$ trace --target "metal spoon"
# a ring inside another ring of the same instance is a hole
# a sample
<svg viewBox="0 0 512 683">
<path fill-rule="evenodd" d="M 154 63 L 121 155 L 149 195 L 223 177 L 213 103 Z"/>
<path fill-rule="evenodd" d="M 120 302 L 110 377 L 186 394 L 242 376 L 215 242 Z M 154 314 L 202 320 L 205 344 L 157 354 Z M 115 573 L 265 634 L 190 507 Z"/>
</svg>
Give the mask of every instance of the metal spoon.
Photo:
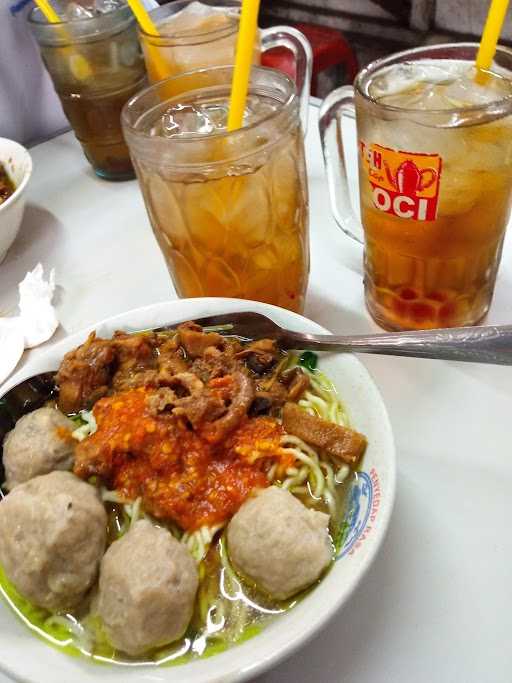
<svg viewBox="0 0 512 683">
<path fill-rule="evenodd" d="M 433 330 L 348 336 L 318 335 L 296 332 L 282 328 L 264 315 L 250 312 L 240 312 L 205 317 L 195 321 L 205 328 L 220 328 L 223 332 L 249 339 L 266 338 L 275 339 L 281 348 L 302 350 L 367 353 L 487 363 L 512 366 L 512 325 L 437 329 Z M 55 394 L 54 373 L 42 373 L 26 380 L 9 391 L 0 399 L 0 429 L 2 425 L 2 413 L 6 423 L 38 407 Z M 162 331 L 176 328 L 179 323 L 169 323 L 154 330 Z"/>
<path fill-rule="evenodd" d="M 204 327 L 222 326 L 228 333 L 251 339 L 264 337 L 275 339 L 281 348 L 302 350 L 365 353 L 438 359 L 506 365 L 512 365 L 512 325 L 447 328 L 421 331 L 399 332 L 352 336 L 318 335 L 296 332 L 282 328 L 264 315 L 250 312 L 240 312 L 206 317 L 195 321 Z M 166 329 L 177 327 L 175 323 L 160 329 Z"/>
<path fill-rule="evenodd" d="M 475 362 L 502 365 L 512 365 L 512 325 L 448 328 L 431 330 L 346 336 L 326 335 L 316 335 L 288 330 L 278 325 L 266 316 L 251 312 L 237 312 L 205 317 L 194 321 L 204 328 L 212 328 L 248 339 L 267 338 L 275 339 L 282 349 L 364 353 Z M 26 380 L 9 391 L 0 399 L 0 429 L 2 413 L 7 416 L 6 410 L 14 421 L 21 415 L 34 409 L 56 394 L 53 373 L 42 373 Z M 155 331 L 165 331 L 176 328 L 180 323 L 173 322 L 159 327 Z"/>
<path fill-rule="evenodd" d="M 223 332 L 249 339 L 264 338 L 275 339 L 281 348 L 287 349 L 340 352 L 355 352 L 475 362 L 504 365 L 512 365 L 512 325 L 438 329 L 434 330 L 350 336 L 316 335 L 291 331 L 281 327 L 265 316 L 250 312 L 240 312 L 206 317 L 195 321 L 205 328 L 220 328 Z M 3 480 L 1 444 L 5 435 L 22 415 L 42 405 L 48 400 L 55 397 L 57 392 L 54 381 L 54 373 L 42 373 L 24 381 L 11 389 L 0 399 L 0 485 Z M 155 331 L 163 331 L 176 328 L 179 323 L 171 323 L 160 327 Z"/>
</svg>

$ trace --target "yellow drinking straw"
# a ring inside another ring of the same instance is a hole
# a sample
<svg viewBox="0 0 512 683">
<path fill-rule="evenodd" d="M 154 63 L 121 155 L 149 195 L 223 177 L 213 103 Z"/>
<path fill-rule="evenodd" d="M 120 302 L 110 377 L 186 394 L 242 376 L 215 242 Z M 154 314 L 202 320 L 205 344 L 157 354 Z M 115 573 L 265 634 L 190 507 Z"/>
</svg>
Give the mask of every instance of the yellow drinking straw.
<svg viewBox="0 0 512 683">
<path fill-rule="evenodd" d="M 75 77 L 79 80 L 85 80 L 92 76 L 92 71 L 86 59 L 81 54 L 70 55 L 71 63 L 71 68 Z M 56 12 L 48 0 L 35 0 L 36 4 L 48 22 L 52 24 L 59 24 L 63 21 Z M 69 40 L 64 29 L 62 27 L 62 36 L 65 40 Z"/>
<path fill-rule="evenodd" d="M 128 4 L 141 28 L 146 34 L 158 37 L 160 35 L 157 28 L 150 15 L 140 0 L 127 0 Z M 157 48 L 150 44 L 145 43 L 150 55 L 150 59 L 159 81 L 170 75 L 169 71 Z"/>
<path fill-rule="evenodd" d="M 485 25 L 476 59 L 476 67 L 480 70 L 490 70 L 498 42 L 509 4 L 509 0 L 491 0 L 491 3 Z"/>
<path fill-rule="evenodd" d="M 157 28 L 146 9 L 139 0 L 127 0 L 128 3 L 140 26 L 144 32 L 150 35 L 158 36 L 159 34 Z"/>
<path fill-rule="evenodd" d="M 35 0 L 37 5 L 49 23 L 60 23 L 61 19 L 55 11 L 49 2 L 49 0 Z"/>
<path fill-rule="evenodd" d="M 235 64 L 231 92 L 228 120 L 228 131 L 236 130 L 242 127 L 251 69 L 253 58 L 257 27 L 260 0 L 242 0 L 242 6 L 236 52 Z"/>
</svg>

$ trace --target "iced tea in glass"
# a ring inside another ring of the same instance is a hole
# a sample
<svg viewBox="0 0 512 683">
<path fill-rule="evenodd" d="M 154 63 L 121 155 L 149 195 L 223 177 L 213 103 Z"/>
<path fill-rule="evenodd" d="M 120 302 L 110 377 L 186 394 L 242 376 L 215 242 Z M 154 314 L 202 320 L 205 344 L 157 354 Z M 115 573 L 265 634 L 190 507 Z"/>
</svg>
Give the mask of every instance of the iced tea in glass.
<svg viewBox="0 0 512 683">
<path fill-rule="evenodd" d="M 159 32 L 159 36 L 149 35 L 139 28 L 139 35 L 145 58 L 149 80 L 154 83 L 169 77 L 200 68 L 234 64 L 240 8 L 240 0 L 178 0 L 157 8 L 150 13 L 151 18 Z M 260 64 L 260 39 L 258 34 L 254 52 L 254 64 Z"/>
<path fill-rule="evenodd" d="M 178 293 L 181 297 L 220 296 L 259 300 L 300 312 L 303 308 L 309 269 L 308 202 L 303 139 L 297 94 L 293 82 L 281 72 L 254 67 L 242 130 L 227 132 L 226 128 L 232 68 L 217 67 L 185 74 L 154 85 L 132 99 L 123 110 L 123 126 L 152 226 Z M 192 81 L 197 89 L 189 88 Z"/>
<path fill-rule="evenodd" d="M 421 48 L 380 60 L 361 72 L 355 82 L 355 101 L 359 150 L 359 175 L 361 214 L 365 245 L 365 293 L 368 309 L 377 322 L 387 329 L 419 329 L 470 325 L 478 322 L 486 315 L 492 298 L 506 226 L 510 215 L 512 182 L 512 51 L 499 48 L 491 72 L 477 72 L 474 66 L 477 45 L 460 44 Z M 335 199 L 336 210 L 344 203 L 343 187 Z M 349 221 L 339 218 L 346 228 Z"/>
<path fill-rule="evenodd" d="M 150 12 L 151 19 L 157 28 L 159 35 L 151 35 L 139 28 L 139 37 L 143 50 L 150 82 L 155 83 L 166 78 L 197 69 L 234 64 L 241 6 L 241 0 L 175 0 Z M 305 36 L 295 29 L 287 26 L 275 26 L 258 31 L 253 54 L 253 62 L 256 66 L 261 63 L 261 53 L 276 47 L 285 48 L 294 54 L 296 72 L 305 70 L 312 71 L 312 55 L 310 46 Z"/>
<path fill-rule="evenodd" d="M 134 18 L 129 7 L 123 2 L 107 0 L 104 12 L 79 6 L 75 8 L 81 12 L 76 16 L 63 15 L 62 23 L 48 24 L 38 8 L 33 10 L 29 19 L 32 30 L 38 41 L 43 59 L 50 74 L 66 115 L 88 159 L 97 175 L 108 179 L 119 180 L 133 178 L 134 173 L 127 147 L 123 137 L 120 120 L 121 110 L 127 100 L 145 85 L 145 66 L 138 42 Z M 101 3 L 96 2 L 94 7 L 100 7 Z"/>
</svg>

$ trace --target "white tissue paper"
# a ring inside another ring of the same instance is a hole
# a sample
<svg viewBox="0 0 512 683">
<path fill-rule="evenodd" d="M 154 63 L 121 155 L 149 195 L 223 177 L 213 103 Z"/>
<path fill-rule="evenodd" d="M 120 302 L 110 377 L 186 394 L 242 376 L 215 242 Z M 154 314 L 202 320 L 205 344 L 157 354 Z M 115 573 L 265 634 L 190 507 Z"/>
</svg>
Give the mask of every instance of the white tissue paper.
<svg viewBox="0 0 512 683">
<path fill-rule="evenodd" d="M 59 324 L 54 308 L 51 303 L 55 289 L 55 270 L 51 269 L 48 281 L 44 280 L 43 266 L 39 263 L 34 270 L 28 273 L 25 278 L 19 285 L 19 306 L 20 312 L 19 319 L 24 334 L 25 348 L 32 348 L 46 341 L 53 335 Z"/>
<path fill-rule="evenodd" d="M 25 348 L 32 348 L 46 341 L 53 335 L 59 324 L 52 302 L 55 289 L 55 271 L 51 270 L 48 280 L 44 279 L 43 266 L 39 263 L 33 271 L 29 272 L 19 286 L 19 315 L 14 317 L 0 318 L 0 384 L 6 379 L 16 366 Z"/>
</svg>

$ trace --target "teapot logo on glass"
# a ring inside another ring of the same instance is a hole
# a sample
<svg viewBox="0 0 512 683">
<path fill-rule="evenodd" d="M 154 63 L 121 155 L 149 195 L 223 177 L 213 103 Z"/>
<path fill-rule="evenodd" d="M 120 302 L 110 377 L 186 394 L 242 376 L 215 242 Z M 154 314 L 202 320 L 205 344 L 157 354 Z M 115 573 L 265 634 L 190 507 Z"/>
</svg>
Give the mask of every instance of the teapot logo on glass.
<svg viewBox="0 0 512 683">
<path fill-rule="evenodd" d="M 362 139 L 359 143 L 361 162 L 367 174 L 368 181 L 372 189 L 372 197 L 375 208 L 400 218 L 407 218 L 420 221 L 431 221 L 436 220 L 442 162 L 440 155 L 403 152 L 387 148 L 377 144 L 366 144 Z"/>
</svg>

